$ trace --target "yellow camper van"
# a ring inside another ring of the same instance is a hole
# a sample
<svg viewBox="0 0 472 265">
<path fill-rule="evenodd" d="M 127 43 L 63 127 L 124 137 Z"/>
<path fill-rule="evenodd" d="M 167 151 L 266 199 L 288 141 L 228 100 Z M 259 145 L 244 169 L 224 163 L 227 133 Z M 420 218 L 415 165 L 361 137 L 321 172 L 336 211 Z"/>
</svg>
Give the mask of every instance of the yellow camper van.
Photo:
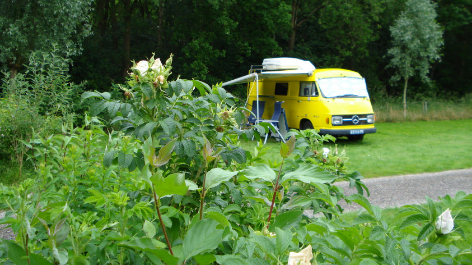
<svg viewBox="0 0 472 265">
<path fill-rule="evenodd" d="M 247 105 L 249 109 L 257 110 L 259 106 L 251 106 L 258 103 L 264 106 L 262 117 L 258 119 L 270 119 L 273 113 L 275 102 L 283 102 L 281 106 L 284 110 L 288 127 L 298 129 L 317 129 L 322 134 L 329 134 L 335 136 L 346 136 L 350 139 L 357 140 L 362 140 L 364 135 L 377 132 L 374 126 L 374 114 L 368 93 L 365 80 L 358 72 L 342 69 L 316 69 L 311 62 L 293 58 L 270 58 L 264 60 L 261 66 L 252 66 L 249 74 L 223 84 L 223 86 L 234 84 L 248 83 L 248 96 Z"/>
</svg>

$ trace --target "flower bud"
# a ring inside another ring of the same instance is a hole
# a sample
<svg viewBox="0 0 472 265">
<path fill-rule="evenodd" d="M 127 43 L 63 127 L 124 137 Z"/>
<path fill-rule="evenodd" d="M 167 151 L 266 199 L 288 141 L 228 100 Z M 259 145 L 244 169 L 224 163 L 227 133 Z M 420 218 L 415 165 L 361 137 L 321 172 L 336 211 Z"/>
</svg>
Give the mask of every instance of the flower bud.
<svg viewBox="0 0 472 265">
<path fill-rule="evenodd" d="M 142 60 L 137 63 L 135 67 L 132 68 L 136 69 L 140 71 L 141 76 L 144 76 L 149 68 L 148 62 L 144 60 Z"/>
<path fill-rule="evenodd" d="M 451 215 L 449 208 L 441 214 L 435 224 L 436 229 L 442 234 L 447 234 L 451 233 L 454 227 L 454 221 Z"/>
<path fill-rule="evenodd" d="M 162 75 L 158 76 L 157 78 L 160 84 L 163 84 L 165 80 L 165 77 Z"/>
<path fill-rule="evenodd" d="M 159 58 L 157 58 L 154 62 L 154 63 L 151 68 L 153 70 L 159 70 L 162 65 L 162 64 Z"/>
<path fill-rule="evenodd" d="M 132 93 L 128 91 L 125 91 L 124 94 L 125 98 L 128 99 L 132 98 Z"/>
<path fill-rule="evenodd" d="M 326 157 L 327 157 L 330 151 L 328 148 L 323 148 L 323 156 Z"/>
<path fill-rule="evenodd" d="M 166 60 L 166 67 L 167 67 L 171 66 L 172 62 L 172 60 L 173 54 L 169 55 L 171 56 Z"/>
<path fill-rule="evenodd" d="M 287 264 L 290 265 L 298 265 L 296 264 L 303 265 L 311 265 L 311 264 L 310 260 L 313 258 L 313 254 L 311 245 L 307 245 L 309 246 L 299 252 L 290 252 L 288 262 Z"/>
</svg>

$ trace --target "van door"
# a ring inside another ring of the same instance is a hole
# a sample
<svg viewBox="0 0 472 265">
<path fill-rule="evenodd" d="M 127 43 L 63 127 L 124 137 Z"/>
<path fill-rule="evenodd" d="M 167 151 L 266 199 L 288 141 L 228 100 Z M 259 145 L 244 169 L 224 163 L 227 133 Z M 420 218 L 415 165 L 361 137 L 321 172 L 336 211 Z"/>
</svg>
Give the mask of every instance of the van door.
<svg viewBox="0 0 472 265">
<path fill-rule="evenodd" d="M 318 92 L 316 88 L 315 82 L 311 81 L 301 81 L 299 88 L 299 96 L 297 102 L 297 118 L 299 122 L 300 129 L 310 129 L 314 128 L 316 122 L 319 118 L 319 113 L 316 113 L 316 105 L 319 100 L 319 96 Z"/>
</svg>

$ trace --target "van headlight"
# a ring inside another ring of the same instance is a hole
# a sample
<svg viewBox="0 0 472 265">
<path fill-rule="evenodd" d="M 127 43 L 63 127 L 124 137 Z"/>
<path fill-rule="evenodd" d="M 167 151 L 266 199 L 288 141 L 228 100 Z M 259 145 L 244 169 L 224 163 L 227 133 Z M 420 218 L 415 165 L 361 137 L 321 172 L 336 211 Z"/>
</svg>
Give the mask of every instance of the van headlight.
<svg viewBox="0 0 472 265">
<path fill-rule="evenodd" d="M 367 115 L 367 123 L 374 123 L 374 115 Z"/>
<path fill-rule="evenodd" d="M 341 116 L 332 116 L 332 125 L 342 125 L 343 121 L 343 117 Z"/>
</svg>

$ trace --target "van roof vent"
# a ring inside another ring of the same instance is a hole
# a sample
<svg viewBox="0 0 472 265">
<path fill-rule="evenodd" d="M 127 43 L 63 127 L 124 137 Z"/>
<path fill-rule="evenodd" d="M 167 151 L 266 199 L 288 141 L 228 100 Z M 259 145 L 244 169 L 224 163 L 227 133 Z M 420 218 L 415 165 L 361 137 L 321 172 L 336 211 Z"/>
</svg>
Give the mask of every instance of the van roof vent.
<svg viewBox="0 0 472 265">
<path fill-rule="evenodd" d="M 309 61 L 307 61 L 295 58 L 283 57 L 279 57 L 281 58 L 268 58 L 264 59 L 262 64 L 263 70 L 301 70 L 312 71 L 316 69 L 314 65 Z"/>
</svg>

